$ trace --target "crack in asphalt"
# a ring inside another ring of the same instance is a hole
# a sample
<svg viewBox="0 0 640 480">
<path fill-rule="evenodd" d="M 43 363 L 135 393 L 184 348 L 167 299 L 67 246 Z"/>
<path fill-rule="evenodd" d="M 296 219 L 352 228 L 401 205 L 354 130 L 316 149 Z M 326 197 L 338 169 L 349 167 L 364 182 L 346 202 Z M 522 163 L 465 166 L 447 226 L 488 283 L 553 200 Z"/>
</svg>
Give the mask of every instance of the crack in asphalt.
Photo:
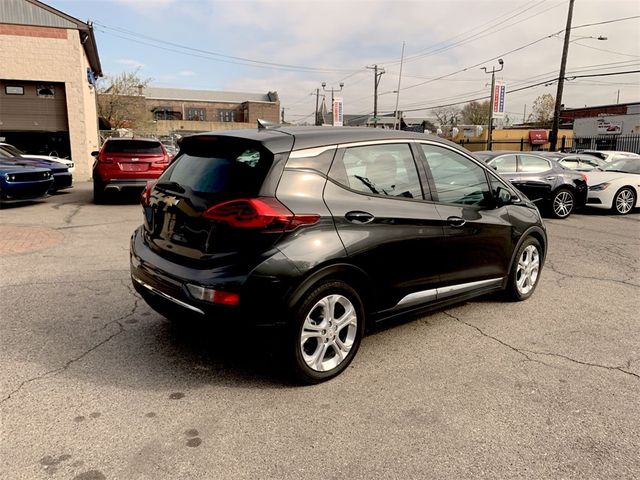
<svg viewBox="0 0 640 480">
<path fill-rule="evenodd" d="M 69 214 L 65 216 L 64 221 L 67 225 L 71 224 L 74 217 L 82 210 L 84 205 L 80 204 L 75 204 L 74 203 L 75 207 Z"/>
<path fill-rule="evenodd" d="M 102 226 L 109 226 L 118 224 L 129 223 L 134 223 L 136 226 L 139 222 L 136 220 L 124 220 L 116 222 L 108 222 L 91 224 L 75 225 L 70 225 L 52 228 L 54 230 L 73 229 L 82 228 L 86 228 Z"/>
<path fill-rule="evenodd" d="M 3 404 L 12 398 L 17 393 L 29 384 L 57 374 L 66 370 L 73 364 L 81 360 L 85 357 L 117 336 L 126 331 L 121 322 L 134 315 L 139 305 L 139 298 L 136 298 L 132 309 L 126 314 L 105 324 L 100 330 L 102 330 L 108 326 L 114 324 L 118 326 L 118 330 L 104 339 L 70 360 L 60 367 L 53 369 L 31 378 L 25 380 L 5 397 L 0 400 L 0 404 Z"/>
<path fill-rule="evenodd" d="M 605 282 L 609 282 L 626 285 L 631 287 L 640 288 L 640 285 L 631 282 L 631 278 L 626 280 L 612 279 L 595 277 L 576 274 L 570 274 L 564 273 L 557 269 L 552 262 L 547 261 L 544 266 L 549 269 L 553 272 L 565 278 L 576 278 L 588 280 L 592 280 Z"/>
<path fill-rule="evenodd" d="M 494 341 L 525 357 L 529 361 L 542 364 L 549 367 L 554 368 L 554 366 L 532 358 L 527 354 L 557 357 L 579 365 L 598 368 L 620 372 L 640 380 L 640 375 L 627 370 L 632 363 L 640 359 L 629 359 L 624 366 L 609 366 L 575 359 L 566 355 L 550 352 L 544 352 L 518 348 L 511 345 L 498 338 L 488 334 L 478 327 L 461 319 L 446 311 L 442 312 L 454 320 L 478 331 L 481 335 Z"/>
<path fill-rule="evenodd" d="M 67 284 L 77 284 L 86 288 L 92 291 L 97 291 L 90 288 L 85 284 L 92 283 L 115 282 L 121 282 L 122 280 L 118 278 L 112 279 L 106 279 L 84 280 L 53 281 L 51 282 L 38 282 L 24 283 L 12 284 L 0 285 L 0 289 L 5 288 L 32 286 L 54 285 Z M 122 270 L 112 270 L 115 271 L 129 271 L 129 269 L 124 269 Z"/>
<path fill-rule="evenodd" d="M 498 338 L 488 334 L 478 327 L 477 326 L 467 322 L 452 314 L 444 310 L 443 313 L 458 322 L 476 330 L 483 336 L 492 340 L 502 345 L 524 357 L 528 361 L 536 363 L 539 363 L 551 368 L 555 368 L 553 366 L 532 358 L 521 350 L 509 344 Z"/>
</svg>

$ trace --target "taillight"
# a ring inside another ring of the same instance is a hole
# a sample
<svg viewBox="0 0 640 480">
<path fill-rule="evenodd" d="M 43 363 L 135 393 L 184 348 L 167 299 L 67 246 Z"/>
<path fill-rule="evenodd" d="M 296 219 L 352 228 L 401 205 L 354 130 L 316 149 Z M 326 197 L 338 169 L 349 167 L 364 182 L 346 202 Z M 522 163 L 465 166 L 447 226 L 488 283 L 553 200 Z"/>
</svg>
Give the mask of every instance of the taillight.
<svg viewBox="0 0 640 480">
<path fill-rule="evenodd" d="M 253 228 L 271 231 L 290 231 L 301 225 L 316 223 L 321 216 L 314 214 L 297 215 L 293 213 L 275 198 L 271 197 L 264 197 L 253 199 L 241 199 L 229 201 L 210 207 L 202 214 L 203 218 L 223 222 L 233 227 L 240 228 Z"/>
<path fill-rule="evenodd" d="M 113 164 L 114 162 L 114 161 L 113 157 L 107 157 L 100 155 L 98 157 L 98 161 L 99 163 L 108 164 Z"/>
<path fill-rule="evenodd" d="M 140 202 L 142 206 L 149 206 L 150 204 L 150 200 L 151 192 L 157 182 L 157 180 L 148 180 L 145 187 L 141 194 Z"/>
<path fill-rule="evenodd" d="M 585 174 L 581 174 L 581 177 L 584 182 L 587 183 L 588 180 L 586 175 Z"/>
</svg>

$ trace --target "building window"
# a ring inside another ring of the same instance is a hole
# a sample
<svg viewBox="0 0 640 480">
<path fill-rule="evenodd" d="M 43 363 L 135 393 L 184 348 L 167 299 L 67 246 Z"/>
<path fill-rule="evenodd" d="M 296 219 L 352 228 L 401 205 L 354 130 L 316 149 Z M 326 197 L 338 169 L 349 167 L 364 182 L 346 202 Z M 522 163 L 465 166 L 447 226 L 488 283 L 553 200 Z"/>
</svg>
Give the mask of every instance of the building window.
<svg viewBox="0 0 640 480">
<path fill-rule="evenodd" d="M 5 88 L 5 93 L 8 95 L 24 95 L 24 87 L 22 86 L 16 86 L 6 85 Z"/>
<path fill-rule="evenodd" d="M 203 108 L 187 108 L 186 111 L 186 120 L 197 121 L 205 121 L 206 117 L 206 110 Z"/>
<path fill-rule="evenodd" d="M 169 107 L 163 106 L 155 107 L 152 111 L 154 116 L 154 120 L 181 120 L 182 116 L 181 112 L 173 110 Z"/>
<path fill-rule="evenodd" d="M 36 88 L 37 95 L 38 97 L 47 98 L 53 98 L 55 95 L 55 90 L 53 86 L 47 85 L 38 85 Z"/>
<path fill-rule="evenodd" d="M 220 121 L 223 122 L 234 122 L 235 120 L 235 111 L 231 110 L 220 110 L 219 113 Z"/>
</svg>

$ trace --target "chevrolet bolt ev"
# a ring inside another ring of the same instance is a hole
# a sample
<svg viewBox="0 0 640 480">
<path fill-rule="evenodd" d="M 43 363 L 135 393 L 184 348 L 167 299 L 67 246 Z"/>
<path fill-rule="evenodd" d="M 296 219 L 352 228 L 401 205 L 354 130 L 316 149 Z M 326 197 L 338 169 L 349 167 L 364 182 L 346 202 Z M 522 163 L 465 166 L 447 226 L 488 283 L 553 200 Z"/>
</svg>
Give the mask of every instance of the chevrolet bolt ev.
<svg viewBox="0 0 640 480">
<path fill-rule="evenodd" d="M 490 168 L 450 142 L 422 134 L 359 128 L 261 128 L 250 130 L 207 133 L 183 138 L 177 157 L 155 183 L 150 182 L 141 195 L 145 222 L 132 234 L 130 259 L 133 285 L 152 308 L 175 322 L 193 316 L 221 326 L 230 323 L 249 329 L 270 328 L 282 341 L 277 343 L 300 381 L 315 384 L 340 374 L 355 357 L 367 325 L 402 314 L 442 306 L 499 290 L 516 300 L 528 299 L 537 287 L 547 248 L 546 231 L 537 208 Z"/>
</svg>

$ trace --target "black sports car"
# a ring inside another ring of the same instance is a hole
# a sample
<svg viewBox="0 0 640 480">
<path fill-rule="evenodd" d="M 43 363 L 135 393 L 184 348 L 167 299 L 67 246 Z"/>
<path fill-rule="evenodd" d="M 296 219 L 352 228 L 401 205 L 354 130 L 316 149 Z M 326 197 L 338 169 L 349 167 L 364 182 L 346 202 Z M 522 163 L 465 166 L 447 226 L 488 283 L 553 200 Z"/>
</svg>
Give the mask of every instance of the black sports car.
<svg viewBox="0 0 640 480">
<path fill-rule="evenodd" d="M 588 190 L 586 176 L 563 166 L 558 162 L 530 152 L 492 151 L 484 151 L 480 152 L 473 152 L 476 157 L 484 161 L 493 168 L 540 207 L 542 207 L 556 218 L 567 218 L 576 208 L 582 208 L 586 203 Z"/>
</svg>

